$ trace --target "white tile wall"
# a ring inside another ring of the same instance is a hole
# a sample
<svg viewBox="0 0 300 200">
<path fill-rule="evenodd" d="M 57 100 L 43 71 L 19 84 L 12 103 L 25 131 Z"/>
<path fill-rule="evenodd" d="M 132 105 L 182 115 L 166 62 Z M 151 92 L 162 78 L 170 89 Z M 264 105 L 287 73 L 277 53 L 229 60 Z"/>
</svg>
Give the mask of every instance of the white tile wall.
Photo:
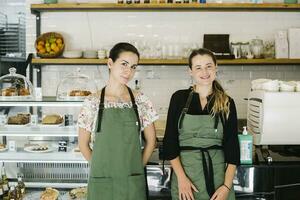
<svg viewBox="0 0 300 200">
<path fill-rule="evenodd" d="M 274 35 L 277 30 L 286 29 L 290 27 L 300 27 L 300 12 L 294 12 L 201 12 L 82 12 L 53 12 L 53 13 L 42 13 L 42 32 L 53 31 L 59 32 L 63 34 L 66 42 L 66 49 L 93 49 L 108 48 L 113 44 L 120 41 L 147 41 L 148 45 L 159 43 L 165 44 L 174 43 L 180 46 L 195 44 L 202 45 L 202 38 L 204 33 L 229 33 L 232 41 L 248 41 L 256 37 L 266 40 L 274 39 Z M 294 66 L 220 66 L 218 77 L 226 90 L 235 100 L 237 106 L 239 118 L 246 118 L 246 102 L 244 99 L 249 92 L 251 80 L 258 78 L 269 78 L 289 80 L 300 80 L 300 66 Z M 187 72 L 187 67 L 181 66 L 141 66 L 136 76 L 141 82 L 143 91 L 150 97 L 164 118 L 170 97 L 173 92 L 179 89 L 188 87 L 191 82 Z M 48 66 L 43 68 L 43 86 L 48 85 L 42 89 L 46 95 L 54 95 L 59 81 L 65 74 L 76 69 L 76 66 Z M 27 52 L 34 52 L 35 30 L 35 18 L 30 12 L 30 3 L 41 3 L 43 0 L 26 0 L 27 24 L 27 34 L 26 38 L 27 46 Z M 101 87 L 107 79 L 107 71 L 105 66 L 81 66 L 84 73 L 97 79 L 102 78 L 98 83 Z M 151 75 L 151 70 L 154 71 L 154 76 L 149 79 L 149 71 Z M 70 0 L 66 0 L 63 2 L 73 2 Z"/>
<path fill-rule="evenodd" d="M 25 4 L 25 0 L 0 0 L 0 12 L 8 16 L 8 22 L 11 23 L 16 23 L 17 21 L 17 13 L 20 12 L 24 12 Z"/>
</svg>

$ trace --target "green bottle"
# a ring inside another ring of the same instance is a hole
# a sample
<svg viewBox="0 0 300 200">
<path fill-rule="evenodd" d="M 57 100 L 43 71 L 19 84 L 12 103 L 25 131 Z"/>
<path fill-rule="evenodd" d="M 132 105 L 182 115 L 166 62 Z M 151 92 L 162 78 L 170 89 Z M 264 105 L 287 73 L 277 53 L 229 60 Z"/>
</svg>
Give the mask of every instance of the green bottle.
<svg viewBox="0 0 300 200">
<path fill-rule="evenodd" d="M 243 129 L 243 133 L 238 135 L 239 142 L 240 146 L 240 160 L 241 164 L 252 164 L 252 153 L 253 139 L 252 135 L 248 134 L 246 125 L 245 127 L 244 125 Z"/>
</svg>

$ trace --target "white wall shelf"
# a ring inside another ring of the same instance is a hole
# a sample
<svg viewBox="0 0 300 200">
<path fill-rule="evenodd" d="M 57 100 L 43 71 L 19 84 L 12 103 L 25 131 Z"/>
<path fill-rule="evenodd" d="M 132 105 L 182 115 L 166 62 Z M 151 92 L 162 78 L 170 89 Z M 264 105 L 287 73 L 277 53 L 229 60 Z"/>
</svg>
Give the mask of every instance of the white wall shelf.
<svg viewBox="0 0 300 200">
<path fill-rule="evenodd" d="M 128 10 L 149 11 L 176 11 L 174 12 L 183 11 L 245 11 L 295 11 L 300 10 L 300 5 L 298 4 L 267 3 L 262 4 L 248 3 L 209 3 L 203 4 L 197 3 L 181 4 L 171 3 L 143 4 L 145 3 L 137 4 L 128 4 L 106 3 L 59 3 L 55 4 L 31 4 L 31 13 L 50 11 L 85 11 L 124 11 Z"/>
</svg>

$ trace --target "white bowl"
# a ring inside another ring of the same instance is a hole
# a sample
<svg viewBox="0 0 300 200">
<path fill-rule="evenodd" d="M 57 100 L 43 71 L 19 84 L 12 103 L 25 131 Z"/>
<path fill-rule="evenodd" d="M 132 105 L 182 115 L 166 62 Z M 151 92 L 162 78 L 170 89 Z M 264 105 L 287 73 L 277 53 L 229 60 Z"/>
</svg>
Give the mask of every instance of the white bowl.
<svg viewBox="0 0 300 200">
<path fill-rule="evenodd" d="M 73 50 L 71 51 L 64 51 L 63 53 L 63 57 L 68 58 L 81 58 L 82 56 L 82 51 L 77 50 Z"/>
<path fill-rule="evenodd" d="M 91 50 L 87 50 L 83 52 L 83 57 L 86 58 L 97 58 L 98 54 L 97 56 L 97 51 Z"/>
<path fill-rule="evenodd" d="M 280 84 L 280 91 L 290 92 L 294 92 L 296 87 L 296 86 L 295 82 L 290 81 L 290 82 L 281 81 Z"/>
<path fill-rule="evenodd" d="M 296 91 L 299 92 L 300 92 L 300 81 L 297 81 L 296 84 Z"/>
<path fill-rule="evenodd" d="M 272 80 L 269 79 L 256 79 L 252 81 L 251 84 L 251 89 L 254 90 L 262 90 L 263 88 L 263 83 L 270 81 Z"/>
<path fill-rule="evenodd" d="M 106 51 L 102 49 L 98 50 L 98 58 L 100 59 L 104 59 L 106 56 Z"/>
<path fill-rule="evenodd" d="M 267 81 L 262 84 L 263 90 L 268 91 L 276 92 L 279 91 L 279 81 L 277 80 L 269 80 L 271 81 Z"/>
</svg>

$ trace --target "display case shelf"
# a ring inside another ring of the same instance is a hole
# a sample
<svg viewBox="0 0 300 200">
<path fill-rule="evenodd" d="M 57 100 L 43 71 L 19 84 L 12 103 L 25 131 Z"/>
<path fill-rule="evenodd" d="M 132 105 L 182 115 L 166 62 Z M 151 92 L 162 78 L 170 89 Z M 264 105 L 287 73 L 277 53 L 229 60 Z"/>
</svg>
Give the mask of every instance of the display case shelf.
<svg viewBox="0 0 300 200">
<path fill-rule="evenodd" d="M 23 150 L 19 150 L 15 152 L 8 151 L 2 152 L 0 152 L 0 160 L 3 162 L 11 162 L 16 163 L 14 162 L 33 163 L 87 163 L 87 162 L 84 158 L 80 152 L 72 152 L 72 148 L 70 152 L 59 152 L 39 153 L 34 153 L 26 152 Z"/>
<path fill-rule="evenodd" d="M 35 106 L 52 107 L 81 107 L 83 103 L 83 101 L 58 101 L 57 102 L 56 97 L 44 97 L 40 100 L 27 100 L 23 101 L 11 100 L 1 100 L 0 102 L 0 106 Z"/>
<path fill-rule="evenodd" d="M 197 3 L 181 4 L 173 3 L 169 3 L 143 4 L 145 3 L 137 4 L 128 4 L 106 3 L 58 3 L 56 4 L 31 4 L 31 11 L 32 13 L 48 11 L 111 11 L 125 11 L 129 10 L 148 11 L 202 11 L 263 11 L 295 11 L 300 10 L 300 5 L 298 4 L 269 3 L 260 4 L 250 3 L 207 3 L 203 4 Z"/>
<path fill-rule="evenodd" d="M 79 135 L 75 126 L 69 126 L 55 127 L 57 126 L 52 127 L 47 125 L 43 125 L 23 127 L 21 126 L 16 128 L 15 126 L 13 127 L 9 127 L 9 125 L 7 126 L 0 126 L 0 136 L 21 136 L 25 137 L 34 136 L 53 137 L 76 137 Z"/>
<path fill-rule="evenodd" d="M 218 62 L 219 65 L 272 65 L 276 64 L 280 65 L 299 64 L 300 64 L 300 59 L 219 59 Z M 78 58 L 76 59 L 58 58 L 47 59 L 43 58 L 35 58 L 33 59 L 32 60 L 32 64 L 41 65 L 45 65 L 49 64 L 50 65 L 54 64 L 59 65 L 74 65 L 78 64 L 79 65 L 83 64 L 88 65 L 104 65 L 107 63 L 107 59 L 92 59 Z M 139 62 L 140 65 L 188 65 L 188 60 L 186 59 L 141 59 Z"/>
</svg>

